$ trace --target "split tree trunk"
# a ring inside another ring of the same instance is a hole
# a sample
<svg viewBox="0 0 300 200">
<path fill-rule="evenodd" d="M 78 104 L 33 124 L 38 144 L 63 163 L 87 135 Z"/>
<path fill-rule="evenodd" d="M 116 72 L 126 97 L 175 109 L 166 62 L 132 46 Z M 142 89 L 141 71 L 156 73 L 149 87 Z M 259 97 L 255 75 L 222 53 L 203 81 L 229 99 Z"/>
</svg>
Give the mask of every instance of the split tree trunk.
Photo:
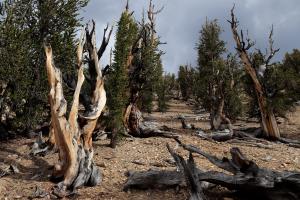
<svg viewBox="0 0 300 200">
<path fill-rule="evenodd" d="M 85 31 L 83 30 L 78 47 L 77 52 L 78 79 L 73 98 L 73 101 L 69 116 L 66 116 L 67 108 L 67 103 L 63 95 L 62 80 L 62 75 L 59 69 L 54 66 L 53 59 L 52 50 L 50 46 L 45 46 L 47 75 L 50 88 L 49 97 L 49 101 L 51 109 L 51 118 L 50 139 L 56 146 L 59 152 L 59 161 L 54 167 L 53 178 L 63 180 L 54 189 L 54 194 L 60 197 L 66 196 L 79 187 L 85 185 L 95 186 L 100 183 L 101 179 L 100 171 L 93 161 L 92 133 L 96 125 L 98 119 L 106 103 L 106 94 L 104 88 L 104 80 L 101 72 L 95 44 L 95 25 L 93 22 L 93 28 L 90 33 L 87 26 Z M 81 88 L 85 79 L 84 73 L 83 54 L 83 50 L 84 46 L 88 46 L 93 51 L 89 51 L 89 61 L 94 63 L 88 65 L 94 67 L 95 74 L 93 91 L 90 97 L 90 110 L 86 110 L 84 114 L 79 114 L 79 99 Z"/>
</svg>

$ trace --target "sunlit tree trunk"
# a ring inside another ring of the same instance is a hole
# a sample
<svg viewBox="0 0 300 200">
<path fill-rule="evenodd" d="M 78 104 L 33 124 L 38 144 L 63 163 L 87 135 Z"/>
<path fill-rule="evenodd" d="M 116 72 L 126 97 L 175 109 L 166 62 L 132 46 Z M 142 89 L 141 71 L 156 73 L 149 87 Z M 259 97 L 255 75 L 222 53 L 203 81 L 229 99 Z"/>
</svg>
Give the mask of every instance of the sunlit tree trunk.
<svg viewBox="0 0 300 200">
<path fill-rule="evenodd" d="M 74 94 L 71 108 L 68 119 L 66 115 L 67 109 L 67 103 L 64 97 L 62 83 L 62 75 L 59 69 L 54 66 L 52 49 L 49 45 L 45 46 L 47 75 L 50 88 L 49 96 L 48 94 L 51 111 L 50 142 L 54 144 L 58 150 L 59 154 L 59 160 L 54 166 L 53 177 L 62 180 L 54 190 L 55 194 L 61 197 L 66 196 L 72 191 L 81 186 L 86 185 L 94 186 L 100 183 L 101 179 L 100 171 L 93 161 L 92 135 L 98 119 L 106 103 L 106 93 L 104 89 L 104 78 L 101 71 L 98 54 L 96 50 L 95 29 L 95 23 L 90 33 L 87 26 L 85 31 L 83 30 L 77 50 L 77 62 L 78 72 L 77 83 Z M 79 114 L 79 99 L 82 86 L 85 79 L 83 59 L 83 49 L 86 45 L 89 49 L 89 67 L 94 67 L 95 74 L 92 80 L 94 80 L 93 86 L 93 91 L 90 96 L 91 109 Z"/>
</svg>

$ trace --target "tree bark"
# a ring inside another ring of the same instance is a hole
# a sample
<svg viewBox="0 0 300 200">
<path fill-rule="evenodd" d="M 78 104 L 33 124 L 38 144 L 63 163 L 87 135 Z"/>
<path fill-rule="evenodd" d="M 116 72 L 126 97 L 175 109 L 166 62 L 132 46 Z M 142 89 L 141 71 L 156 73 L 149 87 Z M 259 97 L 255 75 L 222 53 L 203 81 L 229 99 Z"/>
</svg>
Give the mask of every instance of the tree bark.
<svg viewBox="0 0 300 200">
<path fill-rule="evenodd" d="M 142 113 L 141 112 L 135 104 L 136 103 L 130 103 L 127 107 L 124 116 L 124 125 L 127 131 L 131 136 L 136 137 L 144 138 L 153 137 L 159 137 L 174 138 L 178 138 L 179 136 L 170 132 L 159 129 L 159 127 L 154 127 L 149 125 L 143 121 Z"/>
<path fill-rule="evenodd" d="M 58 149 L 59 153 L 59 161 L 54 165 L 53 178 L 58 179 L 62 179 L 54 189 L 53 193 L 61 198 L 70 194 L 77 188 L 84 185 L 94 186 L 100 183 L 101 179 L 100 171 L 93 161 L 92 134 L 98 119 L 106 103 L 106 94 L 104 88 L 104 80 L 100 68 L 99 60 L 96 49 L 95 32 L 95 25 L 93 22 L 93 28 L 91 32 L 88 31 L 88 26 L 82 33 L 77 50 L 78 79 L 73 98 L 73 101 L 68 119 L 66 116 L 67 108 L 67 103 L 63 95 L 62 80 L 62 76 L 60 70 L 54 66 L 51 46 L 45 46 L 47 75 L 50 88 L 49 96 L 49 100 L 51 111 L 50 141 L 54 143 Z M 81 88 L 85 79 L 84 73 L 83 54 L 83 47 L 89 46 L 89 59 L 94 63 L 88 67 L 94 67 L 95 74 L 93 91 L 90 96 L 91 110 L 86 110 L 85 113 L 79 113 L 79 100 Z"/>
</svg>

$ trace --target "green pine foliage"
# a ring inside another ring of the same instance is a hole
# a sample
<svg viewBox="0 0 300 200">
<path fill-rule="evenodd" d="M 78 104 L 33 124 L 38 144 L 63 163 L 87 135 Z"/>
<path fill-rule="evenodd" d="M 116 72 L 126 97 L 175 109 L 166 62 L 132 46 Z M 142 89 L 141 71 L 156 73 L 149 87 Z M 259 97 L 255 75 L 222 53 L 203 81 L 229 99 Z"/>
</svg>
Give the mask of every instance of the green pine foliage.
<svg viewBox="0 0 300 200">
<path fill-rule="evenodd" d="M 178 76 L 178 80 L 179 87 L 181 94 L 182 97 L 185 101 L 193 97 L 193 93 L 194 86 L 193 82 L 195 79 L 195 69 L 190 66 L 186 65 L 182 65 L 179 67 Z"/>
<path fill-rule="evenodd" d="M 140 102 L 141 110 L 150 113 L 152 112 L 154 96 L 154 89 L 156 85 L 155 84 L 157 81 L 157 77 L 155 77 L 156 73 L 155 69 L 157 66 L 157 61 L 154 61 L 156 55 L 155 54 L 155 50 L 153 46 L 149 44 L 151 44 L 151 35 L 152 34 L 148 33 L 145 39 L 147 40 L 142 44 L 141 51 L 141 65 L 143 65 L 143 71 L 145 80 L 143 82 L 143 88 L 141 94 Z"/>
<path fill-rule="evenodd" d="M 244 94 L 243 88 L 242 81 L 240 81 L 244 73 L 244 71 L 236 56 L 234 55 L 229 54 L 226 59 L 225 62 L 225 68 L 223 74 L 223 90 L 225 96 L 224 109 L 225 115 L 229 117 L 231 120 L 235 121 L 237 117 L 243 115 L 244 110 L 244 106 L 242 102 Z"/>
<path fill-rule="evenodd" d="M 300 100 L 300 73 L 299 69 L 300 59 L 300 51 L 296 49 L 291 53 L 286 53 L 284 60 L 280 63 L 281 62 L 270 64 L 269 66 L 265 67 L 265 57 L 260 50 L 254 52 L 251 57 L 252 59 L 252 63 L 257 73 L 258 78 L 262 85 L 267 98 L 267 105 L 268 109 L 273 110 L 277 116 L 285 117 L 286 112 L 294 108 L 294 103 Z M 250 117 L 259 117 L 260 115 L 256 94 L 250 76 L 246 73 L 243 78 L 245 90 L 250 98 L 249 103 L 248 109 L 248 113 Z M 265 69 L 263 72 L 261 70 L 263 66 Z"/>
<path fill-rule="evenodd" d="M 201 28 L 199 41 L 197 45 L 198 57 L 198 66 L 195 78 L 195 87 L 193 88 L 195 99 L 202 107 L 212 114 L 215 113 L 222 98 L 225 100 L 224 112 L 232 119 L 233 119 L 240 114 L 242 105 L 239 94 L 238 85 L 239 76 L 240 76 L 239 64 L 234 56 L 228 55 L 226 60 L 223 55 L 226 53 L 225 43 L 220 37 L 222 30 L 217 21 L 218 20 L 208 21 Z"/>
<path fill-rule="evenodd" d="M 137 37 L 138 27 L 135 21 L 130 13 L 126 9 L 122 14 L 120 19 L 118 23 L 118 27 L 116 35 L 116 40 L 114 54 L 114 61 L 111 67 L 111 72 L 108 77 L 106 85 L 107 93 L 107 99 L 108 97 L 107 105 L 109 109 L 109 128 L 115 128 L 119 132 L 123 131 L 123 114 L 127 104 L 129 101 L 129 89 L 128 87 L 129 83 L 128 70 L 127 62 L 131 52 L 133 41 L 134 43 Z"/>
<path fill-rule="evenodd" d="M 159 38 L 154 38 L 156 37 L 151 34 L 155 34 L 153 32 L 146 34 L 146 40 L 147 41 L 142 44 L 142 64 L 144 69 L 144 73 L 146 74 L 140 101 L 141 109 L 143 111 L 150 113 L 152 112 L 153 108 L 154 95 L 157 94 L 157 98 L 161 98 L 160 93 L 161 95 L 161 87 L 163 76 L 163 67 L 161 59 L 161 54 L 162 56 L 163 52 L 159 50 Z M 151 41 L 153 36 L 155 41 Z M 163 101 L 160 99 L 158 99 L 158 101 Z"/>
<path fill-rule="evenodd" d="M 62 69 L 63 73 L 74 73 L 75 69 L 76 31 L 80 24 L 79 12 L 81 8 L 87 5 L 88 0 L 71 0 L 67 1 L 51 0 L 20 0 L 8 1 L 3 2 L 2 17 L 0 25 L 0 37 L 1 39 L 0 52 L 1 61 L 0 66 L 0 79 L 9 83 L 7 94 L 12 101 L 12 105 L 13 109 L 16 113 L 16 118 L 10 122 L 12 127 L 22 130 L 25 128 L 34 128 L 38 124 L 42 123 L 48 118 L 47 99 L 48 87 L 45 69 L 45 59 L 43 47 L 43 43 L 46 41 L 50 43 L 54 51 L 56 66 Z"/>
<path fill-rule="evenodd" d="M 162 112 L 166 112 L 168 108 L 167 102 L 168 100 L 167 92 L 168 94 L 168 78 L 165 74 L 165 76 L 161 76 L 162 72 L 162 66 L 161 68 L 160 74 L 158 74 L 157 86 L 156 86 L 155 90 L 156 90 L 158 106 L 158 111 Z M 159 65 L 161 66 L 163 65 Z"/>
<path fill-rule="evenodd" d="M 161 112 L 165 112 L 167 111 L 169 107 L 168 102 L 171 98 L 174 98 L 178 89 L 177 82 L 175 75 L 176 74 L 173 74 L 167 73 L 160 78 L 159 82 L 159 86 L 157 90 L 158 102 L 158 111 Z"/>
<path fill-rule="evenodd" d="M 216 20 L 210 21 L 206 20 L 206 23 L 202 27 L 200 34 L 199 43 L 197 44 L 198 58 L 198 75 L 196 80 L 198 86 L 195 90 L 196 99 L 206 110 L 210 112 L 211 110 L 216 108 L 214 101 L 216 101 L 218 97 L 215 93 L 215 89 L 218 85 L 218 79 L 220 71 L 224 67 L 222 59 L 222 54 L 224 54 L 226 50 L 224 41 L 220 39 L 220 35 L 222 31 Z"/>
</svg>

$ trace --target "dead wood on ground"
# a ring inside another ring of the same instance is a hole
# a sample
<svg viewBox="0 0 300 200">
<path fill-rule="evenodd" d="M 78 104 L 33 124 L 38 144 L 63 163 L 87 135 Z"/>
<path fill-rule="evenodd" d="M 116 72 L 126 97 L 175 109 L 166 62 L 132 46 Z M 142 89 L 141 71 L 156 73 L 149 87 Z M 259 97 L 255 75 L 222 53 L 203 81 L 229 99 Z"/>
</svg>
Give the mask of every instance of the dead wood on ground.
<svg viewBox="0 0 300 200">
<path fill-rule="evenodd" d="M 124 187 L 125 191 L 131 188 L 149 189 L 147 188 L 157 188 L 157 183 L 165 182 L 163 189 L 185 185 L 180 180 L 184 179 L 187 186 L 190 192 L 190 199 L 196 200 L 208 198 L 209 191 L 211 187 L 205 182 L 227 188 L 231 193 L 233 198 L 242 199 L 268 199 L 275 200 L 280 199 L 295 200 L 300 198 L 300 173 L 287 171 L 281 172 L 259 167 L 255 162 L 246 158 L 246 157 L 238 148 L 234 147 L 230 149 L 231 158 L 223 157 L 221 159 L 215 156 L 211 155 L 192 145 L 186 145 L 179 140 L 175 139 L 179 144 L 183 148 L 189 152 L 189 156 L 188 160 L 185 160 L 167 145 L 169 151 L 176 163 L 179 171 L 169 171 L 167 172 L 173 176 L 163 176 L 162 174 L 167 173 L 164 171 L 155 171 L 155 176 L 148 172 L 134 172 L 137 176 L 130 175 Z M 205 171 L 197 167 L 192 156 L 196 153 L 208 159 L 212 164 L 227 172 L 213 171 Z M 154 182 L 149 182 L 146 180 L 154 180 Z"/>
</svg>

